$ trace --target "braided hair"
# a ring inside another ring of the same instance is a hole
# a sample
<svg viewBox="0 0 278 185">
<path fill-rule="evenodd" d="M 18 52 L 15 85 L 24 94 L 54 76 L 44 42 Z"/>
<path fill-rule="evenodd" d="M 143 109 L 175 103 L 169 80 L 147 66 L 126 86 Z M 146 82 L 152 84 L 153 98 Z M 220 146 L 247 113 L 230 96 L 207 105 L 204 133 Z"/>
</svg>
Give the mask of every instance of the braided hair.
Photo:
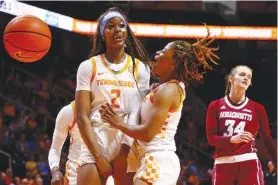
<svg viewBox="0 0 278 185">
<path fill-rule="evenodd" d="M 174 52 L 173 57 L 176 62 L 174 74 L 174 77 L 179 80 L 184 82 L 188 86 L 188 82 L 192 79 L 201 80 L 206 72 L 206 70 L 212 70 L 212 66 L 208 63 L 211 62 L 214 64 L 219 64 L 214 60 L 219 58 L 215 53 L 218 49 L 218 47 L 209 47 L 209 46 L 215 39 L 214 37 L 210 39 L 210 34 L 208 29 L 207 28 L 208 33 L 207 36 L 203 38 L 198 40 L 194 43 L 192 44 L 188 42 L 182 40 L 178 40 L 173 42 L 173 48 Z M 201 72 L 199 71 L 200 67 L 205 71 Z"/>
</svg>

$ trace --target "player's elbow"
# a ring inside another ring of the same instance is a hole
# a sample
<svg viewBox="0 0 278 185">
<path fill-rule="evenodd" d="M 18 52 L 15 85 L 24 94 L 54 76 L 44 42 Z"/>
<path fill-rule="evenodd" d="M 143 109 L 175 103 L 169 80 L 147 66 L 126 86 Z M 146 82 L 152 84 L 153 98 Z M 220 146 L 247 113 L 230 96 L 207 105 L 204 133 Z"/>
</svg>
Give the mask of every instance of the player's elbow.
<svg viewBox="0 0 278 185">
<path fill-rule="evenodd" d="M 82 122 L 83 124 L 85 120 L 85 117 L 81 114 L 77 114 L 76 121 L 79 127 L 82 127 L 83 126 Z"/>
</svg>

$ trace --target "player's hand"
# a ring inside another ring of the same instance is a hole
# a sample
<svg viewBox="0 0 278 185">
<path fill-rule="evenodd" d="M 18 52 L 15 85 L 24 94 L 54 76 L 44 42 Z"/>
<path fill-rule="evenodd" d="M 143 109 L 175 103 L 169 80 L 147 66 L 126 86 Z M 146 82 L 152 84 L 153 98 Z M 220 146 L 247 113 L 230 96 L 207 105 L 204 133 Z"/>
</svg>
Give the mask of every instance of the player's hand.
<svg viewBox="0 0 278 185">
<path fill-rule="evenodd" d="M 64 179 L 62 173 L 57 169 L 58 170 L 53 170 L 52 173 L 51 185 L 64 185 Z"/>
<path fill-rule="evenodd" d="M 249 132 L 243 132 L 241 133 L 240 133 L 236 135 L 231 137 L 230 142 L 234 144 L 243 143 L 247 143 L 253 140 L 254 140 L 254 139 L 253 135 Z"/>
<path fill-rule="evenodd" d="M 117 128 L 122 124 L 124 124 L 124 120 L 123 117 L 120 116 L 116 114 L 112 107 L 107 103 L 102 105 L 101 106 L 101 107 L 99 111 L 100 111 L 101 117 L 103 120 L 104 121 L 108 123 L 112 126 L 116 128 Z"/>
<path fill-rule="evenodd" d="M 274 164 L 273 165 L 272 161 L 269 161 L 268 164 L 268 172 L 271 173 L 275 173 L 276 172 L 276 168 Z"/>
<path fill-rule="evenodd" d="M 106 178 L 108 178 L 111 174 L 112 176 L 112 168 L 109 162 L 103 157 L 99 157 L 97 158 L 96 159 L 96 165 L 98 169 L 99 174 L 103 177 Z"/>
</svg>

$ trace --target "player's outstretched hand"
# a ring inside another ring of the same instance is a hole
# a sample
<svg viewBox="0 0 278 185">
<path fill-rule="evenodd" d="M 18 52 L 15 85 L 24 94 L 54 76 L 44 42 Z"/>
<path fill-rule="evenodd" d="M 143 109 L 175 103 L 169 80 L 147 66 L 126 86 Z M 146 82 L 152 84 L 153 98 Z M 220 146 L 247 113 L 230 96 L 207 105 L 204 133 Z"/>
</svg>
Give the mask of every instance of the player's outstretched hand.
<svg viewBox="0 0 278 185">
<path fill-rule="evenodd" d="M 253 140 L 254 140 L 254 139 L 253 135 L 249 132 L 243 132 L 241 133 L 240 133 L 236 135 L 231 137 L 230 142 L 234 144 L 243 143 L 247 143 Z"/>
</svg>

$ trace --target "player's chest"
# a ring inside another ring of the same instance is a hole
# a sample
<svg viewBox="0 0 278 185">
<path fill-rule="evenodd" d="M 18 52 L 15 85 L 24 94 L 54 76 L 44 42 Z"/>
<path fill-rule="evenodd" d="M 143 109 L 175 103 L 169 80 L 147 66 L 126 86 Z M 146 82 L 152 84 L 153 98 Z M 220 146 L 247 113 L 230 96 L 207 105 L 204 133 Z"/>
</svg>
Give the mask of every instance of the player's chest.
<svg viewBox="0 0 278 185">
<path fill-rule="evenodd" d="M 94 85 L 101 87 L 106 86 L 104 87 L 119 88 L 129 88 L 133 89 L 136 88 L 136 84 L 134 75 L 133 75 L 132 71 L 128 70 L 128 67 L 127 69 L 123 69 L 116 72 L 111 70 L 106 67 L 102 65 L 99 65 L 95 75 Z"/>
<path fill-rule="evenodd" d="M 255 114 L 253 112 L 255 111 L 251 108 L 244 108 L 239 110 L 235 109 L 221 110 L 221 108 L 218 115 L 219 127 L 219 131 L 225 135 L 226 136 L 230 136 L 241 133 L 241 132 L 246 131 L 250 132 L 254 134 L 258 131 L 259 127 L 258 119 L 257 118 Z"/>
</svg>

